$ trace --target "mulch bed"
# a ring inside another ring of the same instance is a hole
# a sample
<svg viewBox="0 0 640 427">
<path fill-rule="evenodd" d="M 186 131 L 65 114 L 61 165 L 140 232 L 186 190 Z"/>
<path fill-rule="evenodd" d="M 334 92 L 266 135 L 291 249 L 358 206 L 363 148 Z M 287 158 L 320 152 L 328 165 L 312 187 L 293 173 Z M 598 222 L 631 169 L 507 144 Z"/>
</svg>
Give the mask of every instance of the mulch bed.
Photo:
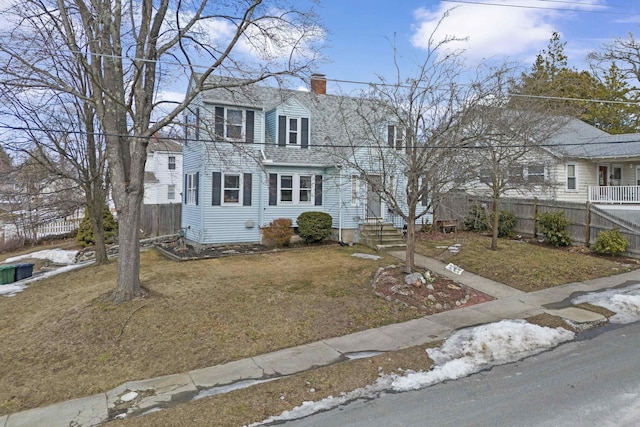
<svg viewBox="0 0 640 427">
<path fill-rule="evenodd" d="M 405 283 L 405 274 L 402 266 L 389 266 L 378 270 L 373 283 L 373 288 L 377 295 L 391 302 L 397 303 L 409 308 L 418 310 L 426 315 L 434 314 L 452 309 L 470 306 L 492 300 L 495 298 L 443 276 L 431 273 L 432 282 L 423 284 L 418 282 L 418 285 Z"/>
</svg>

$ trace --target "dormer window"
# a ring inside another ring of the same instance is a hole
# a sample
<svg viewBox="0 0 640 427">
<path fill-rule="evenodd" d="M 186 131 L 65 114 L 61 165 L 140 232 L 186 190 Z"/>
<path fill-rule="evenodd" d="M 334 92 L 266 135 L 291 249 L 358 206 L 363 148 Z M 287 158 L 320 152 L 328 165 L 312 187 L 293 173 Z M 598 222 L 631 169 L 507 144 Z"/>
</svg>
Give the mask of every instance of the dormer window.
<svg viewBox="0 0 640 427">
<path fill-rule="evenodd" d="M 229 139 L 237 140 L 242 139 L 243 132 L 244 126 L 244 110 L 226 109 L 225 111 L 226 115 L 225 120 L 225 137 Z"/>
<path fill-rule="evenodd" d="M 305 117 L 295 117 L 280 115 L 278 118 L 278 146 L 285 147 L 292 147 L 309 148 L 309 119 Z"/>
<path fill-rule="evenodd" d="M 215 107 L 215 134 L 216 138 L 234 142 L 253 142 L 254 132 L 254 111 L 234 108 Z"/>
<path fill-rule="evenodd" d="M 297 118 L 289 118 L 288 123 L 289 127 L 288 130 L 288 142 L 287 140 L 288 145 L 297 145 L 298 143 L 299 137 L 298 139 L 299 128 L 298 123 L 299 119 Z"/>
</svg>

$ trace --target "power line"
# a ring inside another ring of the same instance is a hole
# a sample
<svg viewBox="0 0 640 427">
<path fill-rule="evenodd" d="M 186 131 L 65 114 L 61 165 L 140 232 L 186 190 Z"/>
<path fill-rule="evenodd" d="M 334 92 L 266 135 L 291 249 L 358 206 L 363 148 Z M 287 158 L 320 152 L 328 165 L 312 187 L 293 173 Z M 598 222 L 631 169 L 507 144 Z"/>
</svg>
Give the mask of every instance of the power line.
<svg viewBox="0 0 640 427">
<path fill-rule="evenodd" d="M 525 9 L 542 10 L 559 11 L 602 14 L 619 15 L 628 15 L 628 12 L 620 12 L 597 10 L 592 10 L 564 8 L 559 8 L 540 6 L 521 5 L 475 1 L 463 0 L 441 0 L 444 2 L 466 4 L 488 6 L 494 6 L 516 8 Z M 601 6 L 599 5 L 588 5 L 577 3 L 571 3 L 573 4 L 585 6 Z"/>
<path fill-rule="evenodd" d="M 618 144 L 623 144 L 640 143 L 640 134 L 638 134 L 638 139 L 626 140 L 628 141 L 604 142 L 595 140 L 582 142 L 555 144 L 550 143 L 528 144 L 514 144 L 492 145 L 488 147 L 477 146 L 441 145 L 417 145 L 409 146 L 403 145 L 403 149 L 407 148 L 416 149 L 453 149 L 480 150 L 488 148 L 504 148 L 553 147 L 561 147 Z M 178 137 L 166 136 L 156 137 L 155 135 L 145 136 L 137 136 L 125 134 L 114 134 L 102 132 L 95 132 L 91 135 L 109 137 L 131 138 L 169 140 L 175 142 L 188 144 L 191 143 L 206 143 L 210 142 L 216 144 L 220 143 L 229 144 L 236 148 L 240 147 L 270 145 L 265 142 L 246 142 L 218 141 Z M 4 125 L 0 125 L 0 129 L 15 131 L 43 132 L 71 134 L 82 136 L 90 134 L 85 131 L 73 131 L 24 127 Z M 326 149 L 337 148 L 361 148 L 356 144 L 313 144 L 309 147 Z M 385 144 L 370 146 L 374 149 L 393 149 Z M 5 142 L 4 145 L 10 146 L 15 144 Z M 31 142 L 31 140 L 21 142 L 24 143 Z"/>
<path fill-rule="evenodd" d="M 622 101 L 608 100 L 589 98 L 583 98 L 561 97 L 542 95 L 519 94 L 515 93 L 507 93 L 506 96 L 529 98 L 551 100 L 585 102 L 611 104 L 639 105 L 640 101 Z M 326 80 L 331 82 L 351 84 L 364 85 L 371 86 L 394 87 L 408 89 L 419 89 L 426 90 L 431 89 L 426 87 L 414 86 L 402 84 L 397 84 L 378 82 L 369 82 L 349 80 L 339 79 L 331 79 L 327 78 Z M 443 89 L 444 90 L 448 90 L 451 88 Z"/>
</svg>

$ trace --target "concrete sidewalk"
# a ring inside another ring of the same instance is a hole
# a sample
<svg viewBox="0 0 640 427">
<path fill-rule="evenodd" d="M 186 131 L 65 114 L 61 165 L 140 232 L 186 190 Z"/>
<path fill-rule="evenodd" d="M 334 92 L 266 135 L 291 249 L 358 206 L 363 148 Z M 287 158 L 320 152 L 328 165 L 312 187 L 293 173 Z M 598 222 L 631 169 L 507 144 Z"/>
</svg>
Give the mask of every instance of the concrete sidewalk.
<svg viewBox="0 0 640 427">
<path fill-rule="evenodd" d="M 197 398 L 246 387 L 262 382 L 378 352 L 392 351 L 446 338 L 457 329 L 507 319 L 523 318 L 546 312 L 565 318 L 577 324 L 597 323 L 606 320 L 600 315 L 570 306 L 570 297 L 577 292 L 588 292 L 640 282 L 640 270 L 585 282 L 573 283 L 535 292 L 525 293 L 496 282 L 465 271 L 458 275 L 446 269 L 444 263 L 416 254 L 416 265 L 448 277 L 494 297 L 493 301 L 444 312 L 398 324 L 394 324 L 253 357 L 189 372 L 144 380 L 128 382 L 107 392 L 0 417 L 0 427 L 37 426 L 58 427 L 98 425 L 108 420 L 111 413 L 123 413 L 133 416 L 171 406 Z M 395 256 L 404 260 L 404 252 L 389 252 Z"/>
</svg>

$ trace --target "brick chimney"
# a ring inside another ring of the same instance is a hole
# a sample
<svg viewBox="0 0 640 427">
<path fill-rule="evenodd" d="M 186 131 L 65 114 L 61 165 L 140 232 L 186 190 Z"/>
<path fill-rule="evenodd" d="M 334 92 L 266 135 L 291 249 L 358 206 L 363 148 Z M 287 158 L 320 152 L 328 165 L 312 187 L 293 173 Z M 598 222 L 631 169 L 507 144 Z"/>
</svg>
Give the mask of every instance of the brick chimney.
<svg viewBox="0 0 640 427">
<path fill-rule="evenodd" d="M 311 91 L 318 95 L 326 95 L 326 78 L 324 74 L 319 74 L 315 73 L 311 75 Z"/>
</svg>

